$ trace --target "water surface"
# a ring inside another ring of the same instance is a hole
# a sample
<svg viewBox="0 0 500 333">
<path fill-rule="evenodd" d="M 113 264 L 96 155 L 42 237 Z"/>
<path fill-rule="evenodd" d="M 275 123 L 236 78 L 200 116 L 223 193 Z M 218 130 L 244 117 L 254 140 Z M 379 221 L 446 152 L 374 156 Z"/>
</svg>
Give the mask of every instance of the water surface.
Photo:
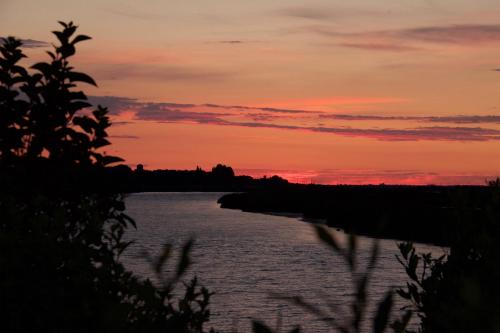
<svg viewBox="0 0 500 333">
<path fill-rule="evenodd" d="M 275 326 L 280 315 L 286 328 L 300 323 L 309 332 L 331 332 L 325 324 L 295 306 L 269 296 L 274 293 L 292 296 L 298 295 L 315 304 L 328 309 L 328 304 L 342 308 L 347 312 L 337 311 L 337 317 L 344 317 L 351 313 L 347 307 L 353 295 L 352 278 L 346 265 L 340 257 L 318 241 L 310 224 L 294 218 L 242 212 L 235 210 L 221 209 L 215 201 L 225 193 L 140 193 L 131 195 L 126 199 L 127 211 L 137 222 L 138 230 L 128 230 L 126 237 L 138 240 L 124 255 L 122 259 L 128 267 L 141 276 L 152 277 L 152 270 L 142 254 L 144 250 L 152 254 L 159 254 L 164 243 L 169 242 L 179 247 L 192 236 L 196 239 L 193 254 L 193 264 L 187 276 L 197 275 L 201 283 L 216 294 L 212 297 L 210 326 L 222 332 L 250 332 L 250 319 L 258 319 Z M 403 269 L 394 257 L 398 253 L 395 240 L 381 240 L 378 265 L 369 288 L 370 300 L 380 300 L 389 288 L 404 285 L 406 277 Z M 373 240 L 359 236 L 359 261 L 362 267 L 369 259 Z M 418 249 L 424 251 L 432 251 L 437 254 L 444 253 L 440 248 L 421 245 Z"/>
</svg>

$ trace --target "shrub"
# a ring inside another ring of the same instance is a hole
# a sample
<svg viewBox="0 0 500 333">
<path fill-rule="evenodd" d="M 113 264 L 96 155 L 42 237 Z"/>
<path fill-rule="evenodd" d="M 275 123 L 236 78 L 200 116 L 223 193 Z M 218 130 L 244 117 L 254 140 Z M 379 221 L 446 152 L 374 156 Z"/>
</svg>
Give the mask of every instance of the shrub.
<svg viewBox="0 0 500 333">
<path fill-rule="evenodd" d="M 399 247 L 401 255 L 399 259 L 405 268 L 410 280 L 405 288 L 398 290 L 399 295 L 410 302 L 410 308 L 417 313 L 420 318 L 419 332 L 428 333 L 437 332 L 441 333 L 480 332 L 500 332 L 500 268 L 498 264 L 500 260 L 500 246 L 498 242 L 500 235 L 500 199 L 498 190 L 494 187 L 487 209 L 461 212 L 457 212 L 457 223 L 459 227 L 448 253 L 438 258 L 433 258 L 430 253 L 418 254 L 412 243 L 400 243 Z M 461 220 L 475 222 L 461 224 Z M 471 202 L 471 198 L 465 198 L 465 203 Z M 495 182 L 489 184 L 494 186 Z"/>
<path fill-rule="evenodd" d="M 129 244 L 122 239 L 125 229 L 136 226 L 134 221 L 125 214 L 123 196 L 115 191 L 106 178 L 107 166 L 122 160 L 101 152 L 109 143 L 106 132 L 110 124 L 107 109 L 100 106 L 92 110 L 84 92 L 77 88 L 80 83 L 96 85 L 95 81 L 87 74 L 75 71 L 69 60 L 75 53 L 77 44 L 91 38 L 84 35 L 75 35 L 77 28 L 73 23 L 60 23 L 63 29 L 53 32 L 59 42 L 52 51 L 48 51 L 49 61 L 37 63 L 27 69 L 19 63 L 24 57 L 21 41 L 11 37 L 4 39 L 0 47 L 0 316 L 4 330 L 8 332 L 202 332 L 209 315 L 208 306 L 210 294 L 206 289 L 198 287 L 196 278 L 185 285 L 185 294 L 177 301 L 172 295 L 172 291 L 189 265 L 190 242 L 185 245 L 175 274 L 167 278 L 162 275 L 163 266 L 169 257 L 170 247 L 166 246 L 164 252 L 154 262 L 155 270 L 162 282 L 161 286 L 155 286 L 151 281 L 138 278 L 120 264 L 119 257 Z"/>
</svg>

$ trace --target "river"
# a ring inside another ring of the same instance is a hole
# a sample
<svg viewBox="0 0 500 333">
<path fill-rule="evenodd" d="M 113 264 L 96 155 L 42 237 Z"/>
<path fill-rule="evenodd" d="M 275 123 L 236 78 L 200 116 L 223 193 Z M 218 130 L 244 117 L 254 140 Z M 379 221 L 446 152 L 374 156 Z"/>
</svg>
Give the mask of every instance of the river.
<svg viewBox="0 0 500 333">
<path fill-rule="evenodd" d="M 125 265 L 137 274 L 144 277 L 154 277 L 144 254 L 145 250 L 152 255 L 160 253 L 163 243 L 171 243 L 178 249 L 191 237 L 196 239 L 192 254 L 193 263 L 186 277 L 196 275 L 202 284 L 215 293 L 210 306 L 211 320 L 207 326 L 222 332 L 249 332 L 252 318 L 261 320 L 274 327 L 280 317 L 285 329 L 300 324 L 308 332 L 331 332 L 325 323 L 292 304 L 271 296 L 275 294 L 301 297 L 326 310 L 329 305 L 340 307 L 335 313 L 336 318 L 347 318 L 351 313 L 348 307 L 353 296 L 352 278 L 347 266 L 340 256 L 318 241 L 311 224 L 295 218 L 243 212 L 235 210 L 220 209 L 216 201 L 225 193 L 140 193 L 129 195 L 126 199 L 127 213 L 137 221 L 137 230 L 129 229 L 125 238 L 137 240 L 121 257 Z M 377 266 L 369 287 L 370 312 L 373 313 L 373 304 L 382 298 L 388 289 L 403 285 L 407 279 L 404 270 L 394 257 L 398 252 L 395 240 L 379 240 L 380 252 Z M 358 237 L 358 258 L 362 268 L 369 259 L 373 240 L 366 237 Z M 441 255 L 445 250 L 433 246 L 419 245 L 417 250 Z M 332 230 L 341 242 L 346 242 L 343 233 Z"/>
</svg>

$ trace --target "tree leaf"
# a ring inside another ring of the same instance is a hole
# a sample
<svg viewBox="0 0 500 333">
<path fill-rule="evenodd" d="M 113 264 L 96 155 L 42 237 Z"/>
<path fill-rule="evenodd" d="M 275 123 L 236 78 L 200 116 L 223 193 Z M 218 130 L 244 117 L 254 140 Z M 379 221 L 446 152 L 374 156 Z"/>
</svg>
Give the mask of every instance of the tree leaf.
<svg viewBox="0 0 500 333">
<path fill-rule="evenodd" d="M 81 116 L 83 117 L 74 117 L 73 122 L 76 125 L 80 127 L 87 133 L 91 134 L 96 126 L 97 126 L 97 122 L 94 120 L 86 116 Z"/>
<path fill-rule="evenodd" d="M 46 76 L 48 76 L 50 75 L 52 71 L 52 66 L 49 64 L 44 62 L 40 62 L 31 66 L 31 68 L 37 70 Z"/>
<path fill-rule="evenodd" d="M 154 269 L 157 274 L 160 274 L 165 263 L 168 259 L 170 257 L 172 245 L 168 243 L 163 244 L 163 249 L 160 255 L 157 259 L 154 264 Z"/>
<path fill-rule="evenodd" d="M 92 146 L 97 149 L 108 145 L 111 144 L 107 139 L 103 138 L 97 138 L 92 141 Z"/>
<path fill-rule="evenodd" d="M 379 250 L 379 244 L 378 240 L 374 240 L 371 252 L 370 260 L 369 262 L 368 269 L 374 269 L 378 258 Z"/>
<path fill-rule="evenodd" d="M 83 82 L 97 87 L 97 85 L 93 78 L 88 75 L 84 73 L 78 72 L 69 72 L 67 75 L 67 76 L 71 83 L 72 82 Z"/>
<path fill-rule="evenodd" d="M 192 246 L 194 242 L 192 238 L 184 244 L 181 255 L 180 261 L 179 261 L 176 274 L 178 278 L 179 277 L 184 274 L 184 273 L 190 265 L 191 263 L 190 257 L 190 253 Z"/>
<path fill-rule="evenodd" d="M 356 267 L 356 253 L 357 243 L 356 236 L 353 234 L 349 234 L 349 238 L 348 236 L 349 242 L 349 251 L 347 257 L 351 270 L 355 271 Z"/>
<path fill-rule="evenodd" d="M 59 24 L 65 28 L 68 28 L 68 24 L 62 21 L 58 21 Z"/>
<path fill-rule="evenodd" d="M 252 320 L 252 329 L 253 333 L 273 333 L 272 329 L 270 328 L 266 325 L 263 322 L 254 320 L 253 322 Z"/>
<path fill-rule="evenodd" d="M 407 310 L 403 316 L 400 320 L 396 320 L 391 326 L 392 330 L 393 328 L 394 333 L 404 333 L 406 332 L 406 328 L 408 325 L 413 313 L 411 310 Z"/>
<path fill-rule="evenodd" d="M 389 318 L 393 303 L 393 298 L 392 300 L 393 295 L 392 291 L 388 291 L 385 297 L 381 303 L 380 301 L 377 311 L 376 315 L 374 319 L 374 333 L 383 333 L 388 324 Z"/>
<path fill-rule="evenodd" d="M 102 156 L 101 161 L 100 159 L 101 164 L 105 166 L 111 164 L 124 161 L 123 160 L 123 159 L 118 157 L 106 155 L 107 156 Z"/>
<path fill-rule="evenodd" d="M 52 31 L 52 32 L 57 38 L 62 45 L 67 44 L 67 39 L 63 33 L 64 32 L 58 31 Z"/>
<path fill-rule="evenodd" d="M 75 45 L 75 44 L 80 42 L 83 41 L 92 39 L 91 37 L 84 35 L 79 35 L 75 37 L 71 43 L 71 44 Z"/>
<path fill-rule="evenodd" d="M 318 238 L 324 243 L 329 246 L 334 250 L 341 253 L 341 249 L 338 245 L 334 237 L 327 229 L 327 228 L 321 225 L 314 225 Z"/>
</svg>

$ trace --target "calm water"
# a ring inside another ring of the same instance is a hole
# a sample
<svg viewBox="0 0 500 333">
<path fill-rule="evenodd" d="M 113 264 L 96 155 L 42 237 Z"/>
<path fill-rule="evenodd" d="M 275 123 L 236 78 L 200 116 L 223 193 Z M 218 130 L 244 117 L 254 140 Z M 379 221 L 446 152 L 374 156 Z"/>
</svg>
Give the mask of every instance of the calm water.
<svg viewBox="0 0 500 333">
<path fill-rule="evenodd" d="M 258 319 L 274 326 L 280 314 L 285 328 L 299 323 L 309 332 L 331 332 L 324 324 L 295 306 L 270 297 L 270 293 L 302 296 L 307 300 L 326 309 L 328 303 L 342 307 L 349 313 L 347 308 L 353 293 L 351 276 L 342 259 L 318 241 L 310 224 L 299 219 L 242 212 L 234 210 L 220 209 L 216 201 L 224 193 L 142 193 L 130 195 L 126 200 L 127 212 L 136 219 L 138 229 L 129 231 L 126 237 L 138 240 L 122 257 L 125 265 L 143 277 L 153 277 L 151 270 L 142 253 L 146 250 L 152 254 L 158 254 L 164 243 L 169 242 L 179 246 L 191 236 L 196 240 L 193 255 L 194 263 L 187 276 L 196 274 L 203 285 L 216 293 L 212 299 L 210 325 L 223 332 L 250 332 L 250 319 Z M 383 239 L 380 243 L 380 255 L 376 270 L 369 289 L 371 300 L 380 300 L 389 287 L 404 285 L 407 276 L 395 258 L 397 252 L 396 241 Z M 359 237 L 359 257 L 360 263 L 365 263 L 369 258 L 372 239 Z M 417 249 L 442 254 L 443 249 L 422 245 Z"/>
</svg>

